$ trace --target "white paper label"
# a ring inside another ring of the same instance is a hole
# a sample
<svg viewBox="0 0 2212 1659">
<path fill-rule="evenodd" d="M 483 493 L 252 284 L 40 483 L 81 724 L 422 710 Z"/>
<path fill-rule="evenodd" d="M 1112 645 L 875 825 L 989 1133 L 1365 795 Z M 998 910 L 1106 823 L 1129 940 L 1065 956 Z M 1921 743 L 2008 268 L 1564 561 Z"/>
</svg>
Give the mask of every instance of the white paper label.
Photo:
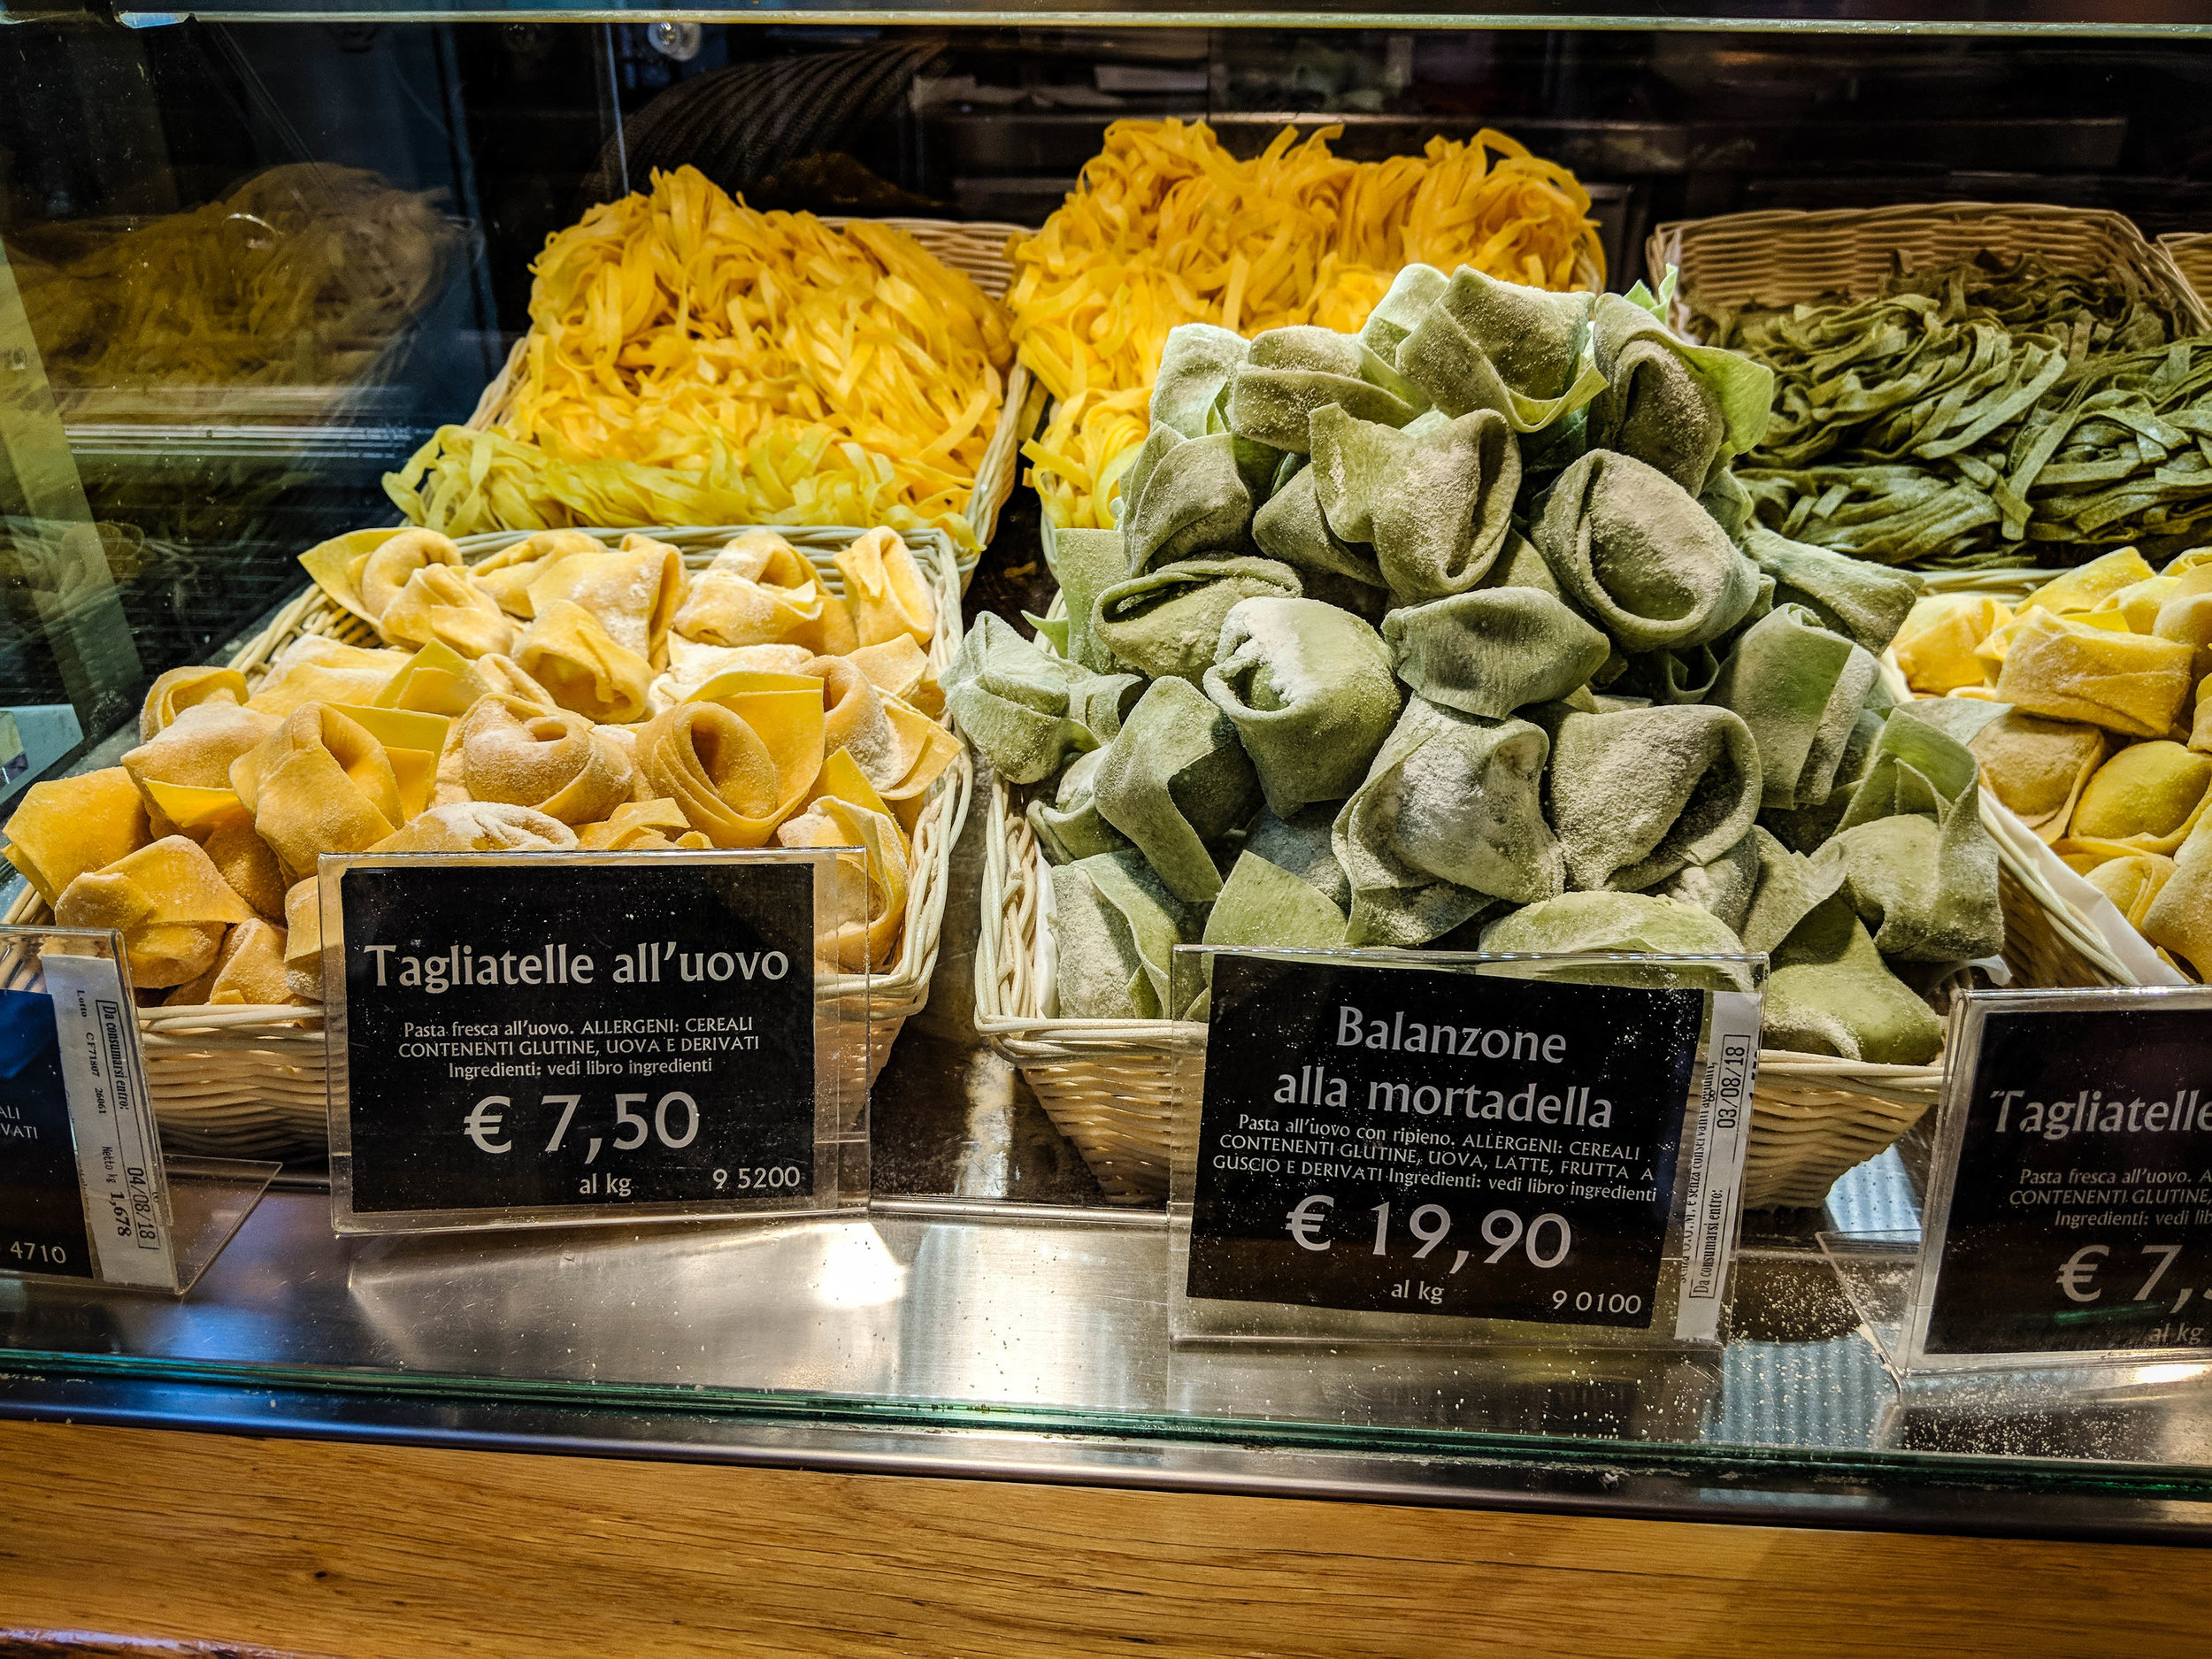
<svg viewBox="0 0 2212 1659">
<path fill-rule="evenodd" d="M 136 1018 L 113 963 L 103 957 L 44 954 L 41 962 L 53 1002 L 79 1172 L 98 1278 L 110 1284 L 174 1290 L 176 1279 L 167 1202 L 158 1147 L 129 1023 Z"/>
<path fill-rule="evenodd" d="M 1686 1215 L 1684 1276 L 1676 1332 L 1678 1340 L 1716 1340 L 1738 1221 L 1739 1196 L 1746 1156 L 1761 1022 L 1761 998 L 1751 994 L 1714 993 L 1707 1062 L 1697 1110 Z"/>
</svg>

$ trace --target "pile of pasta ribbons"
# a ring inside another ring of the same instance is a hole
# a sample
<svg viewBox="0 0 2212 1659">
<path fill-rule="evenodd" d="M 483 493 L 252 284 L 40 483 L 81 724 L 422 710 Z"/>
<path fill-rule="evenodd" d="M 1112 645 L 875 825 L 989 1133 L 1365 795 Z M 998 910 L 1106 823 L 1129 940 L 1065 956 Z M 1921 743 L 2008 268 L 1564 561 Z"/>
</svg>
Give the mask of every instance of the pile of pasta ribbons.
<svg viewBox="0 0 2212 1659">
<path fill-rule="evenodd" d="M 1477 271 L 1550 291 L 1602 288 L 1605 265 L 1588 195 L 1570 172 L 1487 128 L 1466 143 L 1434 138 L 1422 155 L 1359 164 L 1332 154 L 1333 126 L 1298 142 L 1288 127 L 1255 159 L 1232 157 L 1206 125 L 1172 120 L 1115 122 L 1071 194 L 1036 236 L 1013 247 L 1017 277 L 1008 296 L 1019 357 L 1057 401 L 1045 433 L 1024 448 L 1048 518 L 1057 526 L 1108 528 L 1122 477 L 1149 430 L 1147 403 L 1168 332 L 1183 323 L 1211 323 L 1249 335 L 1301 323 L 1356 332 L 1403 266 L 1417 264 Z"/>
<path fill-rule="evenodd" d="M 757 212 L 687 166 L 653 175 L 652 189 L 591 209 L 579 224 L 552 237 L 534 267 L 531 328 L 503 414 L 489 430 L 447 426 L 385 485 L 411 522 L 450 534 L 572 526 L 670 524 L 882 525 L 902 531 L 933 526 L 965 549 L 976 544 L 965 511 L 1002 408 L 1013 353 L 1008 318 L 996 303 L 898 229 L 858 219 L 836 228 L 807 213 Z"/>
</svg>

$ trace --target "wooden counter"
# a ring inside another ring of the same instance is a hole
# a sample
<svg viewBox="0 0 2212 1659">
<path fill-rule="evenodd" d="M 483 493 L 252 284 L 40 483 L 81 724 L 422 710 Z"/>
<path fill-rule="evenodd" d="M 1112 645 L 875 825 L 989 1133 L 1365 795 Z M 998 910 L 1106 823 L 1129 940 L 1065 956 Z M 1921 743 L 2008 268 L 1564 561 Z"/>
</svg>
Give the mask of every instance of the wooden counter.
<svg viewBox="0 0 2212 1659">
<path fill-rule="evenodd" d="M 1609 1519 L 575 1458 L 4 1421 L 0 1430 L 0 1632 L 71 1630 L 350 1655 L 1164 1655 L 1645 1656 L 1867 1653 L 1892 1659 L 1972 1654 L 2201 1655 L 2212 1624 L 2212 1556 L 2195 1550 Z M 0 1635 L 0 1655 L 51 1651 L 19 1636 Z"/>
</svg>

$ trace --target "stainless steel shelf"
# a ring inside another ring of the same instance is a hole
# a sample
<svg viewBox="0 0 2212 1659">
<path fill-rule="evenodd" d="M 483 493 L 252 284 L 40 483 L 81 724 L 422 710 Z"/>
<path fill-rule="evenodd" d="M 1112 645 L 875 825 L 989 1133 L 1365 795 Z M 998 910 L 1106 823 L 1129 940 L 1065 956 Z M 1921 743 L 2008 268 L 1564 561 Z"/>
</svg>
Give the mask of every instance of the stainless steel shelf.
<svg viewBox="0 0 2212 1659">
<path fill-rule="evenodd" d="M 1963 1394 L 1901 1400 L 1855 1325 L 1823 1260 L 1797 1248 L 1757 1249 L 1740 1266 L 1735 1336 L 1719 1356 L 1177 1347 L 1166 1336 L 1164 1226 L 982 1205 L 909 1203 L 868 1218 L 735 1225 L 580 1229 L 495 1237 L 342 1240 L 331 1235 L 324 1194 L 273 1192 L 186 1302 L 0 1279 L 0 1411 L 193 1427 L 639 1455 L 1438 1502 L 1504 1504 L 1811 1524 L 2191 1539 L 2212 1534 L 2212 1396 L 2197 1379 L 2084 1402 L 2016 1379 Z"/>
</svg>

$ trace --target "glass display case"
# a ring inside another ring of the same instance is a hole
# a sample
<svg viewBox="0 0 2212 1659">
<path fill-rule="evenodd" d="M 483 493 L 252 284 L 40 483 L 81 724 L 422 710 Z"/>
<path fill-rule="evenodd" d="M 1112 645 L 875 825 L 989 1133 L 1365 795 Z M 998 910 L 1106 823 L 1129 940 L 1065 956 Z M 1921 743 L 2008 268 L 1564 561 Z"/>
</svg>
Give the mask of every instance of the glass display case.
<svg viewBox="0 0 2212 1659">
<path fill-rule="evenodd" d="M 2063 1536 L 2195 1537 L 2212 1504 L 2212 1350 L 2056 1390 L 2026 1372 L 1901 1381 L 1886 1368 L 1821 1235 L 1917 1236 L 1942 1072 L 1939 1041 L 1889 1061 L 1808 1050 L 1773 1030 L 1724 1320 L 1712 1348 L 1176 1342 L 1168 1196 L 1174 1103 L 1189 1097 L 1205 1031 L 1156 998 L 1076 1030 L 1052 971 L 1035 803 L 1079 810 L 941 717 L 969 638 L 1082 649 L 1060 572 L 1134 491 L 1158 345 L 1152 319 L 1342 331 L 1366 325 L 1402 265 L 1512 257 L 1492 273 L 1549 292 L 1644 292 L 1649 325 L 1741 345 L 1744 315 L 1982 257 L 1994 282 L 2023 256 L 2106 283 L 2075 334 L 2041 336 L 2056 376 L 2108 334 L 2178 354 L 2212 332 L 2190 238 L 2212 232 L 2212 12 L 2193 4 L 407 6 L 343 0 L 203 5 L 189 12 L 0 8 L 0 813 L 146 751 L 204 681 L 170 671 L 236 666 L 241 693 L 300 669 L 371 677 L 268 706 L 269 731 L 311 697 L 432 717 L 386 701 L 390 678 L 471 625 L 425 620 L 418 634 L 376 601 L 367 560 L 403 524 L 491 572 L 529 536 L 567 528 L 667 533 L 673 580 L 694 596 L 745 526 L 780 526 L 796 564 L 745 566 L 747 595 L 856 594 L 855 549 L 888 525 L 910 546 L 920 626 L 795 656 L 718 657 L 687 684 L 663 615 L 622 728 L 748 673 L 908 641 L 910 678 L 877 687 L 938 734 L 901 726 L 898 765 L 856 785 L 891 831 L 902 874 L 872 915 L 888 932 L 847 964 L 873 1029 L 860 1213 L 464 1235 L 339 1237 L 331 1227 L 319 966 L 283 890 L 303 867 L 275 841 L 255 988 L 218 993 L 248 921 L 176 977 L 139 979 L 152 1101 L 173 1152 L 267 1156 L 284 1171 L 220 1258 L 182 1301 L 0 1276 L 0 1410 L 694 1456 Z M 2016 604 L 2124 543 L 2185 572 L 2201 446 L 2193 405 L 2161 403 L 2138 426 L 2161 433 L 2155 507 L 2045 538 L 1993 508 L 1924 559 L 1877 551 L 1872 568 L 1921 565 L 1929 592 Z M 2169 933 L 2100 933 L 2089 875 L 2035 839 L 2006 864 L 2003 948 L 1889 980 L 1932 1011 L 1968 984 L 2136 985 L 2197 978 Z M 565 657 L 534 639 L 555 607 L 429 594 L 487 629 L 457 671 L 495 703 Z M 1802 457 L 1759 460 L 1756 523 L 1834 548 L 1851 539 L 1820 488 L 1778 482 Z M 1170 175 L 1200 205 L 1078 227 L 1079 174 L 1137 197 Z M 26 874 L 96 810 L 9 826 Z M 44 922 L 68 868 L 12 882 L 10 920 Z M 668 846 L 699 826 L 626 818 L 590 847 Z M 712 653 L 802 638 L 743 631 L 685 636 Z M 165 794 L 149 828 L 212 838 Z M 555 826 L 615 824 L 616 804 L 649 808 L 657 785 Z"/>
</svg>

